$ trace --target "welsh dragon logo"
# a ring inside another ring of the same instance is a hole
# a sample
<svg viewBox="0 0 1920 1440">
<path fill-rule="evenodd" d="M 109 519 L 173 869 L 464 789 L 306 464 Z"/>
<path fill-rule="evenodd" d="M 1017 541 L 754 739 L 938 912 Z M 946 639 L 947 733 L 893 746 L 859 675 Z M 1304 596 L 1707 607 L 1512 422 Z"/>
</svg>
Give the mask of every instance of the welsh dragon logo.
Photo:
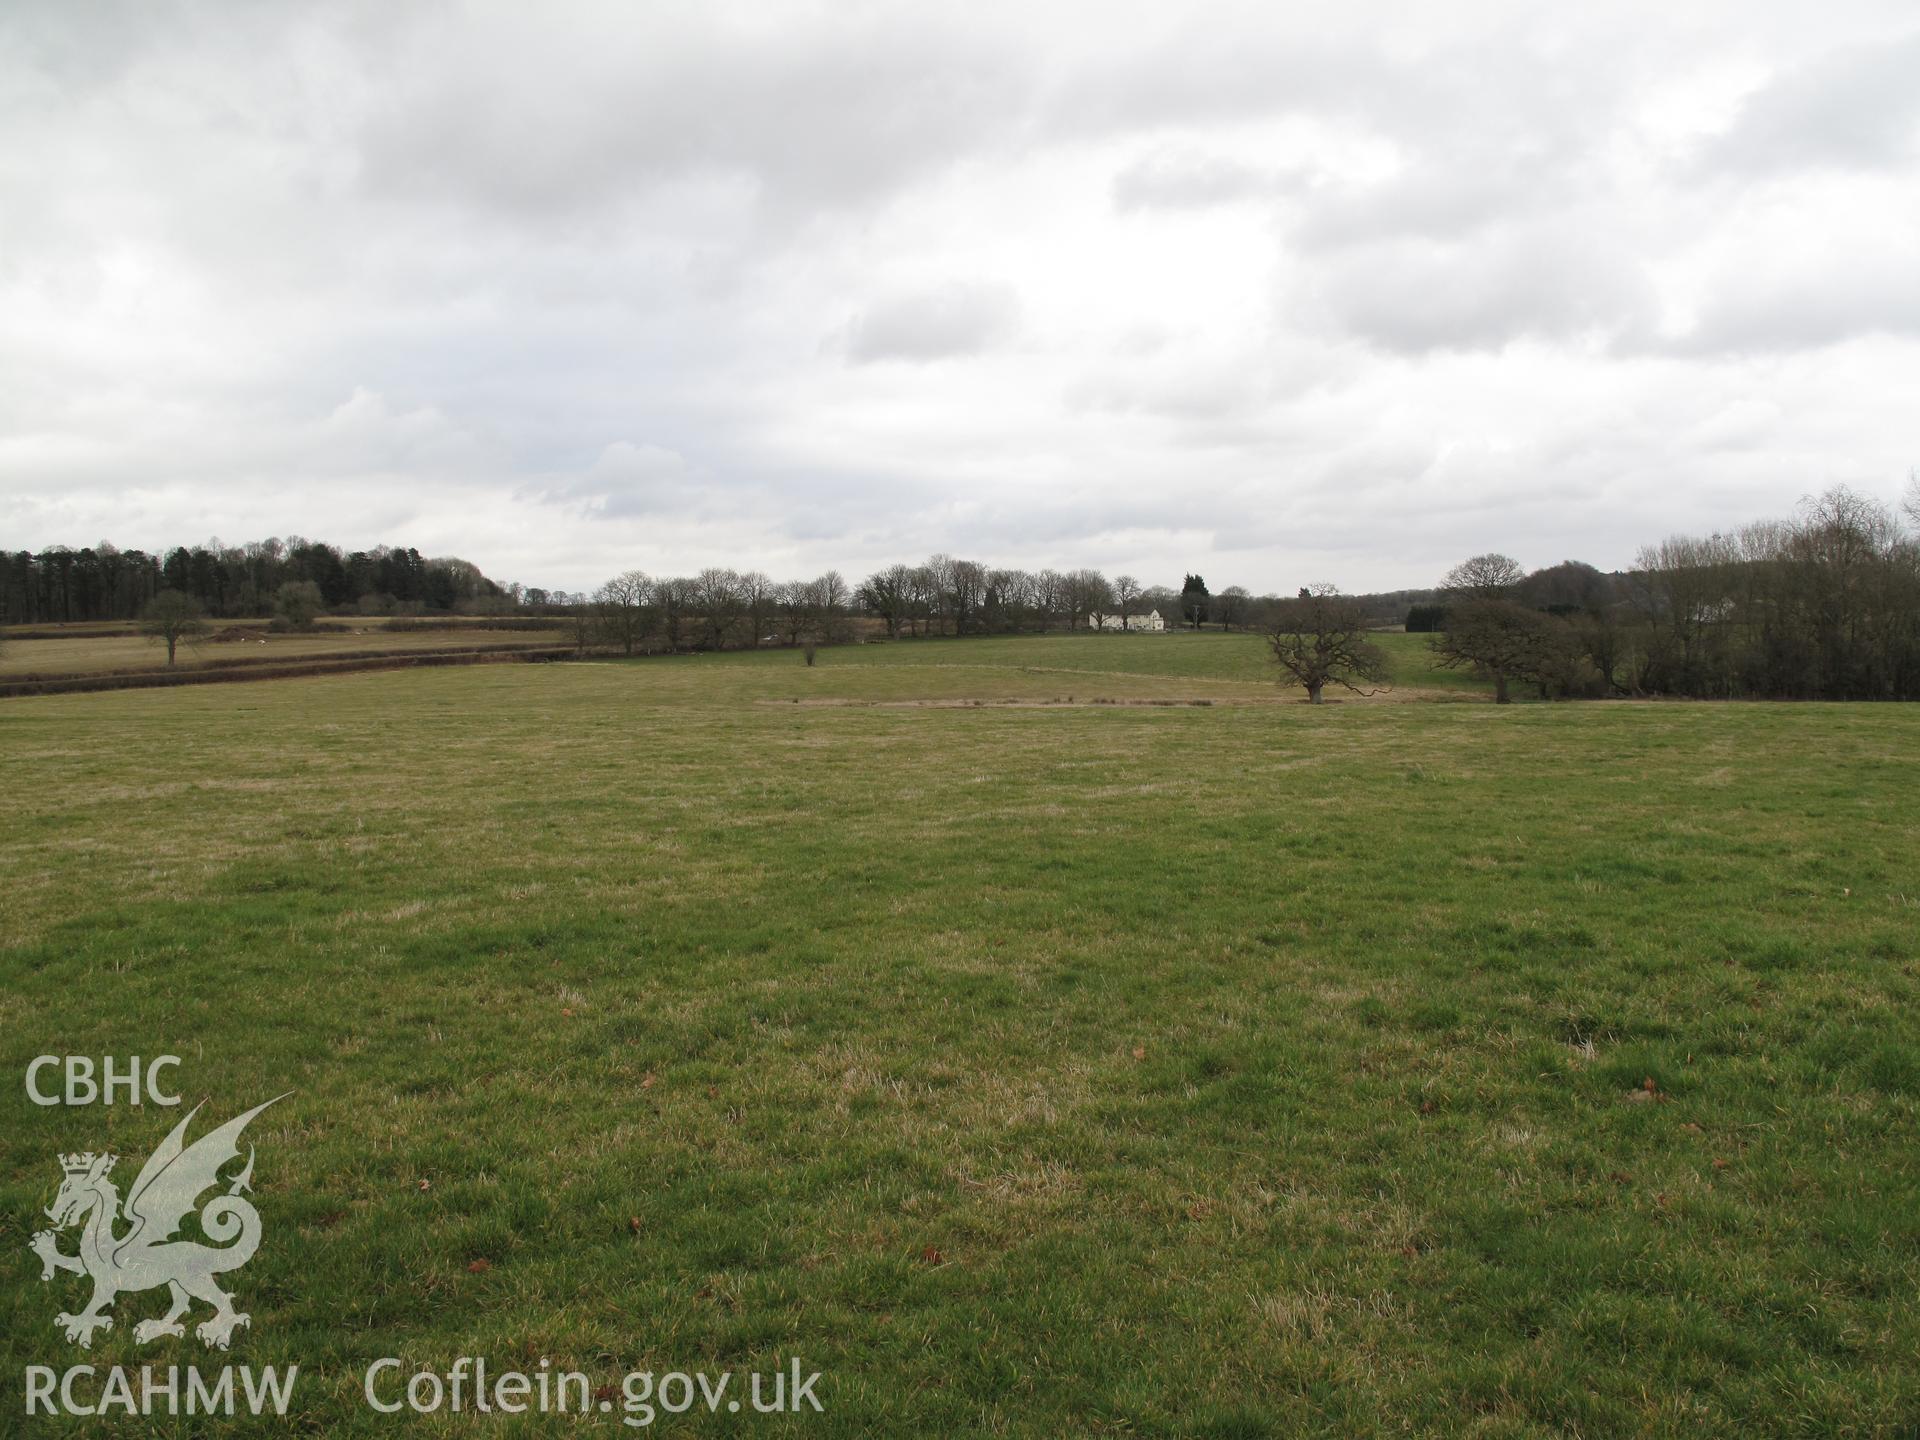
<svg viewBox="0 0 1920 1440">
<path fill-rule="evenodd" d="M 43 1261 L 42 1282 L 63 1271 L 90 1276 L 94 1287 L 90 1302 L 79 1314 L 60 1313 L 54 1321 L 70 1341 L 89 1348 L 95 1332 L 113 1327 L 110 1310 L 119 1294 L 168 1286 L 172 1303 L 164 1317 L 139 1321 L 133 1332 L 138 1343 L 185 1335 L 181 1320 L 195 1298 L 213 1306 L 215 1313 L 195 1328 L 206 1345 L 227 1349 L 234 1331 L 251 1322 L 214 1278 L 243 1267 L 257 1250 L 261 1227 L 257 1209 L 240 1193 L 250 1188 L 254 1151 L 249 1144 L 245 1167 L 198 1211 L 199 1229 L 213 1244 L 175 1237 L 203 1194 L 221 1183 L 218 1172 L 239 1155 L 238 1143 L 246 1124 L 284 1095 L 248 1111 L 187 1145 L 184 1136 L 199 1106 L 182 1119 L 141 1168 L 123 1203 L 110 1175 L 118 1156 L 89 1153 L 59 1156 L 64 1178 L 53 1205 L 45 1212 L 55 1228 L 36 1233 L 29 1246 Z M 57 1230 L 83 1222 L 77 1255 L 57 1249 Z"/>
</svg>

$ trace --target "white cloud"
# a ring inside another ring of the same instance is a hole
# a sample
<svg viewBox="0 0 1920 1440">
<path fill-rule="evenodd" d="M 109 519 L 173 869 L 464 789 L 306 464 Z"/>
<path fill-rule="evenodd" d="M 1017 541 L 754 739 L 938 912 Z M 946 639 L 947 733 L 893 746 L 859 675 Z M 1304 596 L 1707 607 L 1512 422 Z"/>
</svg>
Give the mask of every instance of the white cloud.
<svg viewBox="0 0 1920 1440">
<path fill-rule="evenodd" d="M 1275 176 L 1226 156 L 1202 153 L 1163 151 L 1139 158 L 1118 173 L 1113 180 L 1114 203 L 1121 212 L 1154 208 L 1204 209 L 1270 195 L 1279 187 Z"/>
</svg>

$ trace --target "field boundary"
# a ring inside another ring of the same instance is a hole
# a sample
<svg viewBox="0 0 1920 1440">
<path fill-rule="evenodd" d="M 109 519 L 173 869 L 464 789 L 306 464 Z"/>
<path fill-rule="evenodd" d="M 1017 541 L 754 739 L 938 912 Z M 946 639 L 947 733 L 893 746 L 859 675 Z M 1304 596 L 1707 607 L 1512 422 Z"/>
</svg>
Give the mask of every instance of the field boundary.
<svg viewBox="0 0 1920 1440">
<path fill-rule="evenodd" d="M 820 697 L 758 698 L 752 702 L 755 706 L 818 708 L 944 709 L 1001 708 L 1229 708 L 1309 705 L 1304 694 L 1284 693 L 1263 695 L 1249 694 L 1199 697 L 954 697 L 915 699 L 882 699 L 855 697 Z M 1484 703 L 1481 696 L 1469 693 L 1411 687 L 1403 689 L 1383 690 L 1367 696 L 1347 695 L 1326 698 L 1322 708 L 1344 704 L 1395 701 L 1429 703 Z M 1150 675 L 1142 678 L 1169 678 Z"/>
<path fill-rule="evenodd" d="M 577 652 L 574 646 L 501 645 L 444 651 L 366 651 L 340 655 L 280 660 L 269 658 L 241 660 L 184 669 L 163 669 L 24 678 L 0 681 L 0 698 L 288 678 L 415 667 L 553 661 L 573 658 Z"/>
</svg>

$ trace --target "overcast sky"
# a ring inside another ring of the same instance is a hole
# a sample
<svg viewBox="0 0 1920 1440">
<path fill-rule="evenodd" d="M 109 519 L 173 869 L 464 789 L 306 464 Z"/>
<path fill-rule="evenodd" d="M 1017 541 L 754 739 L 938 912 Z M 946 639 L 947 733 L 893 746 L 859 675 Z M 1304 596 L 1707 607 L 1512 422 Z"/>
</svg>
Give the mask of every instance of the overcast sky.
<svg viewBox="0 0 1920 1440">
<path fill-rule="evenodd" d="M 1326 579 L 1353 590 L 1423 585 L 1475 550 L 1621 566 L 1642 542 L 1787 512 L 1803 494 L 1843 481 L 1891 501 L 1920 460 L 1920 26 L 1912 0 L 1661 0 L 1657 3 L 1019 4 L 200 4 L 0 3 L 0 545 L 142 545 L 300 533 L 360 547 L 385 540 L 472 559 L 495 578 L 581 589 L 629 566 L 673 574 L 720 562 L 789 577 L 951 552 L 999 564 L 1093 566 L 1177 585 L 1184 570 L 1265 592 Z"/>
</svg>

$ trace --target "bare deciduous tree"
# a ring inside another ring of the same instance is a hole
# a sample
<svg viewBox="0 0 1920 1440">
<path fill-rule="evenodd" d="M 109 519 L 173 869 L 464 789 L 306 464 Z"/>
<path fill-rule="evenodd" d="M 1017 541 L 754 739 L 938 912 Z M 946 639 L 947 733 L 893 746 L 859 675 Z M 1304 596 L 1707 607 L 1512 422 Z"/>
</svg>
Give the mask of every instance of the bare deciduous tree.
<svg viewBox="0 0 1920 1440">
<path fill-rule="evenodd" d="M 1324 688 L 1331 683 L 1363 696 L 1387 687 L 1390 678 L 1386 654 L 1369 640 L 1365 612 L 1355 600 L 1341 595 L 1335 586 L 1322 584 L 1303 588 L 1295 599 L 1277 603 L 1267 637 L 1272 656 L 1293 681 L 1306 689 L 1310 703 L 1322 704 Z"/>
<path fill-rule="evenodd" d="M 981 617 L 982 627 L 990 632 L 1014 630 L 1022 627 L 1029 611 L 1032 577 L 1022 570 L 994 568 L 987 570 Z"/>
<path fill-rule="evenodd" d="M 1032 591 L 1033 603 L 1038 613 L 1040 626 L 1043 633 L 1051 630 L 1066 610 L 1067 578 L 1056 571 L 1046 568 L 1033 577 Z"/>
<path fill-rule="evenodd" d="M 780 636 L 787 646 L 800 645 L 813 631 L 817 605 L 815 585 L 811 582 L 791 581 L 782 583 L 778 588 L 776 603 Z"/>
<path fill-rule="evenodd" d="M 700 572 L 693 582 L 695 604 L 703 617 L 709 646 L 716 651 L 723 649 L 737 625 L 742 607 L 741 577 L 731 569 L 711 567 Z"/>
<path fill-rule="evenodd" d="M 1499 553 L 1488 553 L 1473 557 L 1450 570 L 1442 584 L 1442 590 L 1456 599 L 1503 600 L 1525 579 L 1525 572 L 1515 559 Z"/>
<path fill-rule="evenodd" d="M 749 644 L 756 649 L 770 637 L 777 604 L 777 586 L 763 571 L 748 571 L 740 577 L 742 607 L 751 632 Z"/>
<path fill-rule="evenodd" d="M 977 615 L 984 598 L 986 571 L 984 566 L 974 561 L 947 559 L 944 570 L 946 584 L 945 605 L 956 636 L 977 628 Z"/>
<path fill-rule="evenodd" d="M 1122 620 L 1122 630 L 1130 630 L 1132 617 L 1137 608 L 1142 588 L 1137 578 L 1130 575 L 1119 575 L 1112 583 L 1113 603 Z"/>
<path fill-rule="evenodd" d="M 631 657 L 644 639 L 648 628 L 648 611 L 652 597 L 653 582 L 644 572 L 633 570 L 614 577 L 603 584 L 595 594 L 592 607 L 594 627 L 605 641 Z"/>
<path fill-rule="evenodd" d="M 905 613 L 910 632 L 918 638 L 931 634 L 934 621 L 935 601 L 938 591 L 937 577 L 931 567 L 925 564 L 908 568 Z"/>
<path fill-rule="evenodd" d="M 911 573 L 903 564 L 895 564 L 868 577 L 858 591 L 858 599 L 865 609 L 882 620 L 889 639 L 897 639 L 902 621 L 907 619 L 913 588 Z"/>
<path fill-rule="evenodd" d="M 695 581 L 686 578 L 661 578 L 655 582 L 653 594 L 660 630 L 667 649 L 676 653 L 682 646 L 685 626 L 694 610 Z"/>
<path fill-rule="evenodd" d="M 1509 683 L 1515 679 L 1540 678 L 1549 664 L 1558 662 L 1562 650 L 1556 632 L 1568 630 L 1563 621 L 1507 600 L 1470 598 L 1451 606 L 1445 629 L 1430 642 L 1442 668 L 1468 667 L 1494 681 L 1496 704 L 1510 704 Z"/>
<path fill-rule="evenodd" d="M 140 629 L 150 639 L 164 641 L 167 651 L 167 664 L 175 664 L 178 643 L 184 639 L 190 641 L 205 632 L 204 610 L 197 600 L 175 589 L 163 589 L 156 593 L 142 610 Z"/>
<path fill-rule="evenodd" d="M 1640 550 L 1630 582 L 1631 596 L 1644 621 L 1646 644 L 1636 686 L 1704 693 L 1706 677 L 1721 670 L 1716 653 L 1723 635 L 1716 624 L 1725 611 L 1730 580 L 1740 560 L 1740 546 L 1728 537 L 1717 535 L 1701 539 L 1678 536 Z"/>
<path fill-rule="evenodd" d="M 929 633 L 944 633 L 946 622 L 951 618 L 951 580 L 952 558 L 944 554 L 935 554 L 918 568 L 924 590 L 924 598 Z"/>
<path fill-rule="evenodd" d="M 817 632 L 817 638 L 829 643 L 847 640 L 849 633 L 846 611 L 852 592 L 840 571 L 829 569 L 813 582 Z"/>
<path fill-rule="evenodd" d="M 1113 602 L 1111 584 L 1101 571 L 1081 568 L 1065 576 L 1064 609 L 1069 629 L 1086 629 L 1090 621 L 1096 623 L 1111 610 Z"/>
</svg>

